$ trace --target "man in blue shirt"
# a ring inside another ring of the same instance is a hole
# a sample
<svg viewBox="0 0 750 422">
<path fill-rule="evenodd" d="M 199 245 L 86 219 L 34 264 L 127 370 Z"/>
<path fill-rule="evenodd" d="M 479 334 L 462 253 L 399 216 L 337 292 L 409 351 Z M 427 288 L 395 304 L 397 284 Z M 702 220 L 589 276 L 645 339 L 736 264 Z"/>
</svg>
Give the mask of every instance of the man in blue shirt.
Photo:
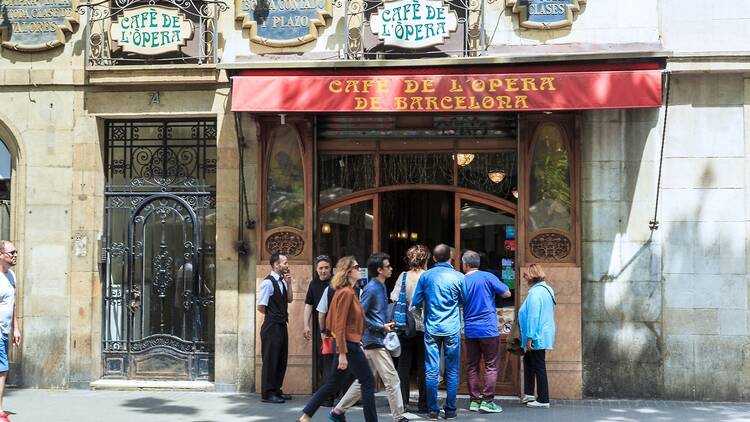
<svg viewBox="0 0 750 422">
<path fill-rule="evenodd" d="M 437 264 L 421 275 L 417 284 L 412 301 L 412 308 L 424 307 L 424 315 L 425 333 L 424 337 L 426 362 L 425 363 L 427 402 L 430 420 L 437 420 L 439 412 L 437 397 L 437 390 L 440 365 L 440 353 L 442 348 L 445 358 L 445 377 L 447 389 L 447 396 L 444 408 L 446 419 L 454 419 L 456 415 L 456 399 L 460 358 L 460 338 L 461 324 L 459 308 L 462 304 L 464 281 L 464 276 L 450 265 L 451 248 L 444 244 L 438 244 L 433 251 L 433 258 Z"/>
<path fill-rule="evenodd" d="M 500 343 L 495 303 L 495 295 L 506 298 L 511 296 L 510 289 L 494 275 L 488 272 L 479 270 L 480 262 L 480 255 L 476 252 L 469 250 L 462 255 L 462 267 L 465 274 L 465 285 L 464 328 L 467 364 L 468 385 L 471 400 L 469 410 L 487 413 L 502 413 L 502 408 L 493 402 L 497 377 L 497 363 L 500 353 L 499 347 Z M 482 356 L 485 364 L 484 381 L 484 388 L 480 387 L 479 367 Z"/>
</svg>

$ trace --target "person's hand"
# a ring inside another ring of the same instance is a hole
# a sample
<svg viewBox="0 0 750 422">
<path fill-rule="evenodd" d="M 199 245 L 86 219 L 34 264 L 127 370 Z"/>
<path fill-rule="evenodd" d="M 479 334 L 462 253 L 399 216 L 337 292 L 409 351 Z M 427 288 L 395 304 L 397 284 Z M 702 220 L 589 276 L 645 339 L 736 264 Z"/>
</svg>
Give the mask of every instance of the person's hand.
<svg viewBox="0 0 750 422">
<path fill-rule="evenodd" d="M 328 336 L 325 332 L 322 332 L 321 334 L 320 332 L 321 340 L 325 340 Z"/>
<path fill-rule="evenodd" d="M 284 280 L 287 284 L 287 286 L 291 286 L 292 278 L 291 273 L 292 272 L 288 271 L 284 273 L 283 278 Z"/>
<path fill-rule="evenodd" d="M 14 329 L 13 338 L 13 345 L 17 346 L 20 345 L 21 341 L 21 334 L 19 329 L 17 328 Z"/>
<path fill-rule="evenodd" d="M 534 350 L 533 346 L 533 342 L 531 338 L 527 338 L 526 345 L 526 350 Z"/>
<path fill-rule="evenodd" d="M 306 327 L 303 331 L 303 335 L 304 339 L 308 341 L 311 340 L 312 335 L 312 331 L 310 327 Z"/>
<path fill-rule="evenodd" d="M 395 324 L 395 322 L 391 322 L 384 324 L 383 329 L 385 333 L 389 333 L 393 331 Z"/>
<path fill-rule="evenodd" d="M 347 369 L 348 367 L 348 362 L 346 356 L 346 354 L 339 354 L 339 360 L 338 364 L 337 369 L 343 371 Z"/>
</svg>

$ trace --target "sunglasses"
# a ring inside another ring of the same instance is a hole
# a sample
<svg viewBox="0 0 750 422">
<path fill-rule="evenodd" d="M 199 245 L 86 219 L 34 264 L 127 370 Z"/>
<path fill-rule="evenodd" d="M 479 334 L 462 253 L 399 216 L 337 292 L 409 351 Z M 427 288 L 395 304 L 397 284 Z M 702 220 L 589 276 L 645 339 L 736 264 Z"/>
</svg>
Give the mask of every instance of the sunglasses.
<svg viewBox="0 0 750 422">
<path fill-rule="evenodd" d="M 17 249 L 12 251 L 6 251 L 2 253 L 4 253 L 10 255 L 17 255 L 18 253 Z"/>
<path fill-rule="evenodd" d="M 350 269 L 350 270 L 355 269 L 353 270 L 358 270 L 360 269 L 360 265 L 358 264 L 353 265 Z"/>
</svg>

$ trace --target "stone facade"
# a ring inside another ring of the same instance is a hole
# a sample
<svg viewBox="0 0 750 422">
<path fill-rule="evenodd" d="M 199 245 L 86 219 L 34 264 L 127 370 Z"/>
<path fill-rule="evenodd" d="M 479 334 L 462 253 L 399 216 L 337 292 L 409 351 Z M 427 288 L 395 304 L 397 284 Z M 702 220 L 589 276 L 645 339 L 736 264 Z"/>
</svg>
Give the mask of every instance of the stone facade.
<svg viewBox="0 0 750 422">
<path fill-rule="evenodd" d="M 574 16 L 573 27 L 546 31 L 522 29 L 503 1 L 487 2 L 484 22 L 488 48 L 477 57 L 435 59 L 421 63 L 447 65 L 648 59 L 664 62 L 672 73 L 656 232 L 649 229 L 656 202 L 665 109 L 580 111 L 581 267 L 554 268 L 549 273 L 560 295 L 558 348 L 548 358 L 554 397 L 661 397 L 695 399 L 744 400 L 750 398 L 750 324 L 747 250 L 750 245 L 750 123 L 750 59 L 746 52 L 748 5 L 709 5 L 703 0 L 587 1 Z M 250 43 L 248 31 L 238 29 L 233 2 L 219 19 L 219 64 L 94 67 L 85 63 L 84 15 L 64 45 L 42 53 L 0 49 L 0 135 L 13 157 L 11 237 L 20 251 L 18 312 L 25 337 L 22 346 L 13 350 L 11 381 L 22 386 L 44 388 L 85 388 L 102 376 L 102 283 L 101 240 L 104 220 L 103 122 L 108 119 L 215 117 L 217 121 L 217 167 L 215 337 L 214 386 L 221 391 L 252 391 L 257 387 L 260 364 L 255 306 L 257 282 L 268 269 L 260 260 L 258 232 L 239 221 L 241 171 L 247 179 L 247 218 L 258 220 L 258 133 L 252 116 L 241 114 L 238 125 L 230 108 L 230 69 L 290 66 L 312 59 L 314 66 L 342 66 L 347 19 L 338 3 L 316 41 L 297 47 L 273 48 Z M 288 377 L 301 380 L 297 392 L 310 392 L 309 351 L 305 343 L 293 343 Z M 290 335 L 300 334 L 302 301 L 311 273 L 310 267 L 297 262 Z M 250 254 L 237 254 L 238 237 L 244 237 Z M 239 167 L 238 147 L 244 149 L 244 168 Z"/>
</svg>

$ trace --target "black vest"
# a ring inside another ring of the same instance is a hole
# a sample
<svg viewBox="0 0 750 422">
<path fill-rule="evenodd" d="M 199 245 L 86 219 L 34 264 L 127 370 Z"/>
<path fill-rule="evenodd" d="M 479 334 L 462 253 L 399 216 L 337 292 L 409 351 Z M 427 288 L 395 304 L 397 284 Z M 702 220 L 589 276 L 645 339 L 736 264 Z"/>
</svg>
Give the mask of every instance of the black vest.
<svg viewBox="0 0 750 422">
<path fill-rule="evenodd" d="M 286 294 L 282 292 L 277 281 L 270 275 L 265 278 L 270 281 L 273 287 L 273 293 L 268 301 L 264 323 L 269 322 L 286 324 L 288 321 L 288 303 Z"/>
</svg>

